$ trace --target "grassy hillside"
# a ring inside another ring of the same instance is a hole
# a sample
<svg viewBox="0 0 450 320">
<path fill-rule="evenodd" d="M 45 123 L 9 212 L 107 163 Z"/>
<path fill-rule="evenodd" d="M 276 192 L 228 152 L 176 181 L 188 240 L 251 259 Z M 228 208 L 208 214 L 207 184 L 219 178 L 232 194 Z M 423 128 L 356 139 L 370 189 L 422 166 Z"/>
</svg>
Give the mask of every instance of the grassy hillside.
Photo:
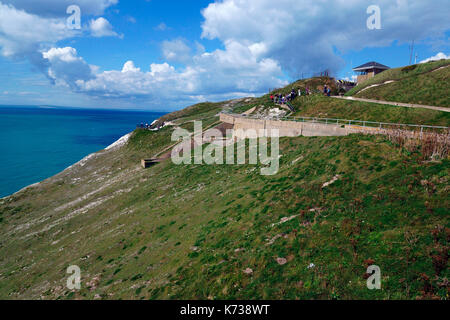
<svg viewBox="0 0 450 320">
<path fill-rule="evenodd" d="M 356 97 L 398 102 L 428 105 L 450 107 L 450 98 L 448 94 L 448 80 L 450 77 L 450 60 L 443 60 L 428 63 L 388 70 L 361 84 L 350 91 L 347 95 Z M 383 84 L 389 81 L 394 81 L 394 82 Z M 379 86 L 372 87 L 374 84 Z"/>
<path fill-rule="evenodd" d="M 395 123 L 443 126 L 450 126 L 450 113 L 438 111 L 416 108 L 409 108 L 356 101 L 342 100 L 335 99 L 323 96 L 321 92 L 325 83 L 335 91 L 337 90 L 333 80 L 326 77 L 319 77 L 310 79 L 297 81 L 283 88 L 274 90 L 273 93 L 287 95 L 292 89 L 296 90 L 301 89 L 304 93 L 306 86 L 317 93 L 312 95 L 297 97 L 292 103 L 296 110 L 294 116 L 344 119 Z M 270 99 L 270 93 L 258 98 L 254 98 L 247 102 L 241 101 L 232 111 L 238 113 L 244 112 L 254 107 L 258 110 L 278 107 Z M 389 100 L 389 95 L 385 92 L 381 92 L 380 100 Z M 443 64 L 442 63 L 430 63 L 426 70 L 430 70 L 430 66 L 437 68 Z M 437 73 L 449 69 L 440 69 Z M 373 82 L 378 78 L 373 78 Z M 442 89 L 447 91 L 447 87 Z"/>
<path fill-rule="evenodd" d="M 321 95 L 313 95 L 315 96 L 301 97 L 296 99 L 293 103 L 297 111 L 294 116 L 345 119 L 395 123 L 433 125 L 440 126 L 450 126 L 450 113 L 424 109 L 400 107 L 370 103 L 355 101 L 342 100 L 325 97 Z"/>
<path fill-rule="evenodd" d="M 299 80 L 288 85 L 286 87 L 273 90 L 273 93 L 278 94 L 286 95 L 290 93 L 293 88 L 297 92 L 299 88 L 305 93 L 306 88 L 315 93 L 323 92 L 324 85 L 327 85 L 333 91 L 337 91 L 336 83 L 332 78 L 328 77 L 315 77 L 313 78 Z"/>
<path fill-rule="evenodd" d="M 449 160 L 425 162 L 420 151 L 408 152 L 393 145 L 382 137 L 356 135 L 337 138 L 284 138 L 281 142 L 281 167 L 278 175 L 266 177 L 260 175 L 258 166 L 215 166 L 175 165 L 168 161 L 146 170 L 140 168 L 138 162 L 142 158 L 160 151 L 170 144 L 171 127 L 158 132 L 136 131 L 127 146 L 116 150 L 100 152 L 86 161 L 32 188 L 0 201 L 0 299 L 83 299 L 92 298 L 115 299 L 259 299 L 397 299 L 423 297 L 447 298 L 449 289 L 444 280 L 450 276 L 447 266 L 448 239 L 450 235 L 448 210 Z M 365 271 L 368 263 L 375 263 L 382 268 L 383 291 L 368 291 L 365 284 Z M 77 264 L 82 269 L 82 291 L 72 293 L 66 287 L 66 267 Z M 337 182 L 327 187 L 322 186 L 337 176 Z M 293 218 L 283 224 L 283 218 Z"/>
<path fill-rule="evenodd" d="M 54 177 L 0 201 L 0 299 L 351 299 L 411 299 L 422 298 L 449 299 L 448 242 L 450 238 L 449 203 L 449 158 L 430 160 L 430 149 L 406 143 L 402 148 L 382 136 L 362 136 L 308 138 L 302 137 L 281 139 L 280 171 L 274 176 L 260 176 L 260 166 L 244 165 L 175 165 L 169 160 L 145 170 L 140 167 L 140 159 L 167 152 L 173 144 L 171 137 L 174 127 L 193 128 L 192 120 L 202 120 L 204 128 L 218 124 L 220 111 L 243 112 L 255 107 L 262 108 L 276 107 L 266 96 L 218 103 L 204 103 L 164 116 L 160 121 L 173 123 L 157 132 L 136 130 L 126 146 L 95 154 Z M 346 101 L 314 95 L 294 100 L 298 116 L 308 116 L 438 125 L 449 126 L 449 113 Z M 320 90 L 326 84 L 333 86 L 329 78 L 315 78 L 297 82 L 274 92 L 286 94 L 293 88 Z M 369 291 L 366 287 L 366 269 L 369 264 L 380 265 L 382 272 L 382 291 Z M 66 268 L 77 264 L 82 270 L 82 291 L 71 291 L 66 288 Z"/>
<path fill-rule="evenodd" d="M 207 103 L 202 103 L 194 105 L 184 109 L 170 113 L 158 119 L 158 122 L 167 122 L 183 119 L 184 121 L 188 121 L 194 119 L 202 120 L 203 119 L 209 119 L 215 117 L 220 110 L 221 112 L 223 103 L 215 103 L 205 102 Z"/>
</svg>

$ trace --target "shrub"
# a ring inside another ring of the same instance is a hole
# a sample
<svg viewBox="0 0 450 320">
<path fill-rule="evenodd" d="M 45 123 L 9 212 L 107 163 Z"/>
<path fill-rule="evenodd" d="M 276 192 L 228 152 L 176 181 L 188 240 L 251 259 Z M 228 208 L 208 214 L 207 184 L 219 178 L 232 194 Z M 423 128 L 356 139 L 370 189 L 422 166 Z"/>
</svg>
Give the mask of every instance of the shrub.
<svg viewBox="0 0 450 320">
<path fill-rule="evenodd" d="M 442 133 L 426 133 L 420 134 L 402 130 L 388 130 L 387 133 L 389 140 L 394 144 L 405 149 L 410 152 L 421 152 L 423 159 L 437 160 L 446 158 L 449 156 L 450 142 L 450 132 Z"/>
<path fill-rule="evenodd" d="M 413 65 L 409 66 L 402 68 L 402 72 L 409 72 L 415 70 L 417 67 L 417 65 Z"/>
</svg>

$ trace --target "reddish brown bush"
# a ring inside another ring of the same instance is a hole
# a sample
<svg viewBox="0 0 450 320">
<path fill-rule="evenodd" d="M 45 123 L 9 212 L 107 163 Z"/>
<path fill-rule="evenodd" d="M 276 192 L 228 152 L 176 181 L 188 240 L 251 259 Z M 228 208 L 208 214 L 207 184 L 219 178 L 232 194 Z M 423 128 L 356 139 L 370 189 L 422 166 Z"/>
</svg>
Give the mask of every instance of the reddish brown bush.
<svg viewBox="0 0 450 320">
<path fill-rule="evenodd" d="M 448 261 L 448 247 L 442 247 L 437 254 L 431 256 L 432 260 L 432 263 L 435 270 L 436 275 L 438 276 L 442 273 L 441 272 L 447 269 Z"/>
<path fill-rule="evenodd" d="M 368 267 L 375 264 L 375 261 L 372 259 L 367 259 L 365 262 L 366 267 Z"/>
<path fill-rule="evenodd" d="M 450 146 L 450 132 L 440 133 L 425 132 L 423 133 L 394 129 L 385 131 L 390 141 L 394 144 L 405 149 L 410 152 L 421 152 L 422 156 L 424 160 L 437 160 L 446 158 L 449 156 Z"/>
</svg>

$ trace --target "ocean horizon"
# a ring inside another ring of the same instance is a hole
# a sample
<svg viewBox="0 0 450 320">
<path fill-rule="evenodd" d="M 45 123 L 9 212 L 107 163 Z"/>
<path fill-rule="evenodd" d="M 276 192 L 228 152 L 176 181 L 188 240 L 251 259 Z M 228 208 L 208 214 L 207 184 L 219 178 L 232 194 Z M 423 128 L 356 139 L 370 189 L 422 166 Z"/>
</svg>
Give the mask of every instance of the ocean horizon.
<svg viewBox="0 0 450 320">
<path fill-rule="evenodd" d="M 37 183 L 57 174 L 90 154 L 102 150 L 133 130 L 141 123 L 151 123 L 166 113 L 159 112 L 133 111 L 44 106 L 16 106 L 0 105 L 0 161 L 0 198 L 8 196 L 30 185 Z"/>
</svg>

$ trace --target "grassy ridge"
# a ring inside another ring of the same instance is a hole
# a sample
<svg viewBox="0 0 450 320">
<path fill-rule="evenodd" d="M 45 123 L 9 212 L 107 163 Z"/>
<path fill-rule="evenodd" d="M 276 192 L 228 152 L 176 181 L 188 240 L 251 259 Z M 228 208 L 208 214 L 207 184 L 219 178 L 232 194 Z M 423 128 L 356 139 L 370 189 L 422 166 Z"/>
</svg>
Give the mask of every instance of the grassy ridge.
<svg viewBox="0 0 450 320">
<path fill-rule="evenodd" d="M 447 245 L 448 229 L 448 162 L 421 163 L 420 153 L 407 154 L 380 137 L 353 136 L 337 138 L 307 138 L 281 139 L 281 171 L 273 177 L 262 177 L 256 166 L 177 166 L 168 161 L 148 170 L 139 169 L 138 160 L 146 154 L 160 150 L 168 141 L 171 131 L 168 127 L 158 133 L 137 131 L 125 149 L 99 155 L 86 163 L 84 167 L 63 174 L 0 203 L 1 232 L 0 293 L 0 298 L 29 298 L 62 299 L 102 297 L 115 299 L 232 298 L 295 299 L 320 298 L 413 298 L 427 294 L 445 298 L 446 290 L 437 284 L 450 274 L 438 266 Z M 376 292 L 366 290 L 364 273 L 368 259 L 372 259 L 383 269 L 383 290 Z M 65 288 L 65 268 L 74 264 L 81 266 L 84 287 L 75 294 Z M 421 293 L 426 284 L 423 274 L 432 279 L 433 291 Z M 322 184 L 340 175 L 338 181 L 324 189 Z M 293 220 L 275 226 L 282 218 L 296 216 Z M 286 258 L 286 265 L 278 265 L 276 258 Z M 242 272 L 248 268 L 254 270 L 250 276 Z M 71 206 L 56 209 L 78 199 Z"/>
<path fill-rule="evenodd" d="M 441 60 L 407 67 L 388 70 L 359 85 L 347 93 L 348 96 L 398 102 L 450 107 L 450 99 L 448 93 L 448 80 L 450 76 L 450 60 Z M 379 86 L 370 88 L 368 87 L 376 84 L 383 84 Z M 384 84 L 385 81 L 396 81 L 392 83 Z"/>
<path fill-rule="evenodd" d="M 449 207 L 449 159 L 428 162 L 421 150 L 402 149 L 381 136 L 352 135 L 347 137 L 281 138 L 280 172 L 273 176 L 262 176 L 259 172 L 260 166 L 244 165 L 176 165 L 167 161 L 146 170 L 140 169 L 139 160 L 159 153 L 171 145 L 172 127 L 166 127 L 157 132 L 136 130 L 127 145 L 121 149 L 100 152 L 79 164 L 33 187 L 0 201 L 0 299 L 11 299 L 265 299 L 405 299 L 428 298 L 448 299 L 448 254 L 450 234 Z M 449 125 L 448 113 L 335 100 L 316 95 L 298 98 L 293 102 L 299 111 L 296 115 L 395 122 Z M 217 122 L 220 110 L 243 112 L 255 106 L 274 106 L 267 96 L 222 103 L 204 103 L 166 116 L 160 121 L 173 121 L 177 126 L 192 129 L 192 120 L 204 120 L 204 127 Z M 368 264 L 376 264 L 382 269 L 382 291 L 367 291 L 365 270 Z M 81 266 L 82 290 L 76 292 L 66 289 L 66 269 L 71 265 Z M 287 94 L 293 87 L 306 86 L 317 90 L 326 79 L 314 79 L 309 82 L 300 82 L 278 90 Z M 335 180 L 331 185 L 324 187 L 325 183 Z"/>
<path fill-rule="evenodd" d="M 418 65 L 412 70 L 402 72 L 402 68 L 389 70 L 378 75 L 374 78 L 351 90 L 348 94 L 360 97 L 398 102 L 444 105 L 448 104 L 449 100 L 447 85 L 450 69 L 446 68 L 437 71 L 429 72 L 450 64 L 449 60 Z M 450 126 L 450 115 L 446 112 L 415 108 L 410 108 L 355 101 L 341 100 L 325 97 L 321 94 L 313 94 L 313 95 L 297 97 L 292 103 L 297 111 L 294 116 L 329 118 L 382 122 L 444 126 Z M 319 77 L 310 79 L 297 81 L 283 88 L 275 89 L 272 93 L 286 95 L 293 89 L 296 91 L 300 88 L 304 93 L 307 86 L 312 91 L 320 92 L 325 84 L 331 87 L 333 91 L 337 91 L 336 86 L 330 78 L 324 77 Z M 242 103 L 232 111 L 239 113 L 244 112 L 254 107 L 261 108 L 272 108 L 277 107 L 270 99 L 270 94 L 253 99 L 248 103 Z M 393 83 L 365 90 L 361 93 L 359 91 L 373 84 L 385 82 L 392 79 L 400 80 Z"/>
<path fill-rule="evenodd" d="M 441 240 L 434 242 L 432 232 L 435 226 L 448 221 L 448 202 L 444 196 L 448 174 L 448 162 L 429 166 L 418 166 L 413 157 L 406 156 L 388 144 L 373 137 L 352 136 L 340 139 L 335 138 L 295 139 L 283 141 L 282 171 L 275 177 L 265 178 L 254 172 L 250 174 L 236 173 L 231 178 L 237 182 L 228 185 L 232 188 L 222 199 L 212 200 L 215 208 L 223 208 L 200 231 L 195 244 L 200 249 L 190 254 L 191 264 L 180 269 L 173 277 L 177 281 L 152 292 L 153 297 L 163 297 L 166 293 L 176 298 L 187 297 L 229 299 L 332 299 L 415 298 L 423 288 L 422 273 L 434 278 L 436 274 L 431 256 L 435 250 L 445 250 L 445 230 L 440 234 Z M 370 292 L 365 287 L 364 274 L 367 260 L 373 260 L 384 269 L 384 292 Z M 421 180 L 430 178 L 441 185 L 430 193 L 419 187 Z M 321 188 L 322 184 L 338 174 L 342 177 L 329 188 Z M 272 225 L 294 215 L 294 220 L 278 225 Z M 286 258 L 287 264 L 279 265 L 277 258 Z M 254 272 L 249 276 L 242 271 L 250 267 Z M 439 290 L 435 294 L 446 297 L 446 290 Z M 440 270 L 440 277 L 449 272 Z M 205 169 L 196 168 L 197 173 Z"/>
<path fill-rule="evenodd" d="M 401 107 L 354 101 L 342 100 L 330 98 L 319 95 L 314 96 L 302 97 L 296 99 L 293 103 L 297 111 L 294 116 L 297 116 L 345 119 L 395 123 L 432 125 L 441 126 L 450 126 L 450 114 L 446 112 L 422 109 Z"/>
</svg>

